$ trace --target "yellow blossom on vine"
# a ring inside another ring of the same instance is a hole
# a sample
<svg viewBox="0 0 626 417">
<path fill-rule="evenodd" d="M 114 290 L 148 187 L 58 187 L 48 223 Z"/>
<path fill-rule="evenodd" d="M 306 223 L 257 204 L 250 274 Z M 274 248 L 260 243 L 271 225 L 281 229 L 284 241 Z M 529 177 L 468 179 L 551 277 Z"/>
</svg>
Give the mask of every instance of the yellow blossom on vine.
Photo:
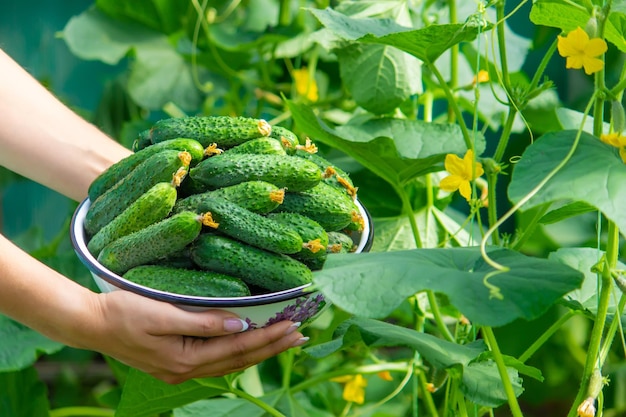
<svg viewBox="0 0 626 417">
<path fill-rule="evenodd" d="M 584 68 L 586 74 L 591 74 L 600 71 L 604 65 L 603 61 L 598 57 L 606 52 L 608 48 L 606 41 L 600 38 L 594 38 L 590 39 L 588 34 L 582 28 L 578 27 L 566 35 L 566 37 L 558 36 L 558 41 L 557 46 L 560 55 L 566 58 L 566 68 L 570 68 L 577 69 Z"/>
<path fill-rule="evenodd" d="M 386 370 L 377 373 L 377 376 L 386 381 L 392 381 L 393 379 L 393 378 L 390 372 Z"/>
<path fill-rule="evenodd" d="M 298 94 L 305 97 L 311 102 L 315 102 L 319 99 L 318 92 L 318 87 L 315 79 L 310 77 L 309 70 L 304 67 L 299 69 L 294 69 L 292 73 L 296 90 Z"/>
<path fill-rule="evenodd" d="M 363 404 L 365 397 L 365 388 L 367 385 L 367 381 L 360 373 L 355 375 L 348 375 L 340 377 L 334 378 L 331 380 L 333 381 L 345 384 L 344 387 L 342 397 L 345 401 L 352 402 L 359 404 Z"/>
<path fill-rule="evenodd" d="M 479 70 L 477 74 L 474 77 L 472 83 L 474 85 L 478 83 L 484 83 L 490 81 L 489 72 L 485 70 Z"/>
<path fill-rule="evenodd" d="M 450 175 L 440 180 L 439 188 L 445 191 L 452 192 L 459 190 L 460 194 L 469 201 L 471 197 L 471 191 L 470 182 L 483 175 L 484 171 L 481 162 L 474 162 L 474 155 L 472 150 L 468 150 L 462 159 L 453 154 L 447 154 L 445 158 L 444 165 L 446 170 Z"/>
<path fill-rule="evenodd" d="M 607 144 L 619 149 L 619 154 L 623 162 L 626 163 L 626 136 L 614 132 L 607 134 L 602 134 L 600 137 L 601 141 Z"/>
</svg>

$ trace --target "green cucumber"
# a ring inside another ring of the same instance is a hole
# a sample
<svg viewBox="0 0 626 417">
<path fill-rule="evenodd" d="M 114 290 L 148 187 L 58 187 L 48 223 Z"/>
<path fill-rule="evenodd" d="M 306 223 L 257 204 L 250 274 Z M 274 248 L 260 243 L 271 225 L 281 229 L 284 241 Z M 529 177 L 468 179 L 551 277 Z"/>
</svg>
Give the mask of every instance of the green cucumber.
<svg viewBox="0 0 626 417">
<path fill-rule="evenodd" d="M 253 139 L 224 151 L 231 154 L 236 153 L 240 154 L 242 153 L 265 154 L 286 155 L 286 152 L 281 142 L 277 139 L 265 137 Z"/>
<path fill-rule="evenodd" d="M 137 284 L 158 290 L 182 295 L 206 297 L 235 297 L 250 296 L 250 289 L 241 279 L 224 274 L 205 270 L 170 267 L 155 265 L 141 265 L 133 268 L 126 272 L 123 277 Z"/>
<path fill-rule="evenodd" d="M 191 157 L 189 152 L 167 149 L 152 155 L 114 185 L 92 202 L 85 216 L 84 227 L 88 235 L 92 236 L 109 223 L 155 184 L 162 182 L 178 181 L 187 174 Z"/>
<path fill-rule="evenodd" d="M 210 233 L 202 233 L 192 244 L 190 250 L 192 260 L 201 268 L 239 277 L 250 286 L 259 287 L 272 292 L 284 290 L 308 284 L 312 281 L 312 272 L 307 266 L 287 255 L 278 254 L 254 247 L 226 236 Z"/>
<path fill-rule="evenodd" d="M 131 149 L 133 152 L 137 152 L 151 145 L 152 145 L 151 139 L 150 136 L 150 129 L 147 129 L 140 132 L 139 133 L 137 137 L 133 143 Z"/>
<path fill-rule="evenodd" d="M 300 192 L 286 192 L 283 201 L 278 210 L 282 211 L 299 213 L 308 217 L 316 221 L 327 231 L 334 231 L 341 230 L 348 227 L 354 222 L 358 222 L 362 221 L 360 213 L 352 198 L 346 193 L 324 182 L 321 182 L 311 189 Z"/>
<path fill-rule="evenodd" d="M 277 139 L 281 142 L 282 146 L 289 155 L 296 151 L 299 141 L 297 135 L 288 129 L 284 127 L 280 126 L 273 126 L 269 137 Z"/>
<path fill-rule="evenodd" d="M 198 211 L 210 215 L 213 222 L 209 226 L 224 234 L 253 246 L 277 253 L 290 254 L 300 252 L 303 247 L 303 240 L 297 231 L 290 227 L 275 221 L 269 218 L 246 209 L 226 199 L 218 197 L 213 197 L 202 200 L 199 204 Z"/>
<path fill-rule="evenodd" d="M 175 184 L 164 182 L 156 184 L 136 200 L 120 214 L 96 233 L 89 241 L 87 246 L 89 250 L 96 258 L 104 246 L 120 237 L 127 235 L 165 218 L 171 211 L 176 201 L 177 195 L 177 190 Z"/>
<path fill-rule="evenodd" d="M 351 236 L 345 233 L 338 231 L 333 232 L 328 232 L 328 238 L 329 240 L 327 250 L 328 253 L 350 253 L 355 251 L 356 247 L 354 242 Z"/>
<path fill-rule="evenodd" d="M 256 180 L 266 181 L 282 188 L 293 191 L 302 191 L 312 188 L 321 181 L 322 173 L 318 166 L 314 163 L 298 157 L 286 155 L 242 154 L 230 154 L 225 153 L 205 159 L 189 171 L 191 178 L 213 188 L 218 188 L 232 185 L 247 181 Z"/>
<path fill-rule="evenodd" d="M 220 197 L 233 202 L 244 208 L 259 214 L 265 214 L 274 210 L 282 203 L 284 196 L 284 190 L 270 183 L 263 181 L 247 181 L 237 184 L 217 189 L 193 194 L 177 200 L 173 209 L 174 212 L 179 212 L 185 210 L 198 211 L 198 207 L 204 198 Z"/>
<path fill-rule="evenodd" d="M 270 135 L 272 128 L 265 120 L 247 117 L 213 116 L 192 116 L 188 117 L 163 119 L 154 124 L 150 131 L 150 137 L 153 144 L 177 137 L 188 137 L 198 140 L 205 148 L 215 143 L 220 148 L 225 149 L 259 137 L 266 137 Z"/>
<path fill-rule="evenodd" d="M 353 181 L 350 179 L 349 174 L 329 161 L 325 158 L 316 153 L 311 153 L 303 149 L 299 149 L 295 151 L 294 155 L 311 161 L 317 164 L 323 172 L 323 181 L 338 188 L 343 191 L 347 192 L 352 198 L 356 198 L 357 189 L 354 185 Z"/>
<path fill-rule="evenodd" d="M 313 270 L 321 269 L 327 257 L 327 249 L 329 242 L 327 233 L 321 225 L 312 219 L 298 213 L 280 212 L 267 214 L 268 218 L 292 228 L 300 235 L 304 243 L 301 251 L 292 254 L 293 257 L 303 262 Z"/>
<path fill-rule="evenodd" d="M 201 233 L 203 216 L 193 212 L 181 212 L 113 241 L 103 248 L 97 258 L 102 265 L 117 274 L 122 274 L 134 267 L 151 263 L 159 259 L 178 252 L 182 250 L 194 240 Z"/>
<path fill-rule="evenodd" d="M 191 139 L 181 138 L 177 138 L 153 145 L 138 151 L 117 162 L 101 173 L 90 185 L 88 191 L 88 196 L 92 202 L 121 179 L 127 175 L 140 164 L 153 155 L 163 150 L 169 149 L 189 152 L 192 158 L 190 165 L 193 166 L 202 160 L 204 156 L 204 149 L 198 141 Z"/>
</svg>

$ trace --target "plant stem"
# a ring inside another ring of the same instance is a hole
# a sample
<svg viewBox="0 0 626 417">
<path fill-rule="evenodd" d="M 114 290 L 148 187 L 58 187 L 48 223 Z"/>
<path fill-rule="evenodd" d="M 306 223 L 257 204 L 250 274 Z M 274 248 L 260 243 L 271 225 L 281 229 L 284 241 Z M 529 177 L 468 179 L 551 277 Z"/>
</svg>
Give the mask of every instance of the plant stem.
<svg viewBox="0 0 626 417">
<path fill-rule="evenodd" d="M 539 222 L 544 215 L 548 210 L 552 203 L 546 203 L 539 206 L 535 214 L 535 215 L 522 233 L 515 241 L 511 249 L 518 251 L 520 250 L 536 229 Z"/>
<path fill-rule="evenodd" d="M 600 348 L 613 287 L 613 282 L 610 270 L 616 267 L 619 250 L 619 230 L 613 221 L 608 221 L 608 237 L 606 253 L 606 264 L 600 275 L 601 281 L 600 293 L 596 316 L 590 337 L 582 378 L 578 393 L 567 417 L 575 417 L 577 413 L 577 409 L 579 405 L 586 397 L 590 378 L 598 364 Z"/>
<path fill-rule="evenodd" d="M 279 411 L 272 407 L 268 404 L 261 400 L 253 396 L 242 390 L 235 388 L 231 388 L 231 392 L 239 397 L 248 401 L 256 405 L 265 411 L 270 415 L 276 417 L 287 417 Z"/>
<path fill-rule="evenodd" d="M 66 407 L 54 409 L 49 411 L 49 417 L 74 417 L 72 416 L 81 417 L 113 417 L 115 414 L 115 410 L 95 407 L 77 406 L 71 407 Z"/>
<path fill-rule="evenodd" d="M 423 398 L 426 408 L 428 409 L 431 416 L 435 417 L 439 415 L 438 411 L 434 402 L 431 394 L 426 387 L 428 382 L 427 382 L 425 374 L 422 372 L 418 372 L 419 383 L 422 388 Z"/>
<path fill-rule="evenodd" d="M 486 326 L 481 328 L 481 331 L 492 352 L 494 360 L 496 363 L 503 385 L 511 413 L 513 417 L 524 417 L 518 402 L 505 365 L 504 359 L 500 350 L 495 336 L 491 327 Z"/>
<path fill-rule="evenodd" d="M 452 91 L 454 91 L 458 85 L 458 68 L 459 48 L 459 44 L 454 44 L 450 49 L 450 81 L 449 86 Z M 449 0 L 448 4 L 449 12 L 449 16 L 450 24 L 454 24 L 457 23 L 457 9 L 456 0 Z M 455 120 L 455 113 L 451 105 L 448 108 L 448 122 L 452 124 Z"/>
<path fill-rule="evenodd" d="M 550 337 L 560 329 L 562 325 L 577 314 L 577 312 L 573 310 L 568 310 L 568 312 L 562 316 L 555 322 L 537 339 L 519 356 L 518 360 L 521 362 L 526 362 Z"/>
<path fill-rule="evenodd" d="M 414 214 L 412 205 L 407 194 L 404 189 L 399 187 L 395 189 L 397 193 L 400 197 L 402 202 L 402 209 L 403 213 L 407 216 L 412 232 L 414 236 L 414 240 L 417 248 L 422 248 L 423 244 L 421 240 L 420 235 L 419 229 Z"/>
</svg>

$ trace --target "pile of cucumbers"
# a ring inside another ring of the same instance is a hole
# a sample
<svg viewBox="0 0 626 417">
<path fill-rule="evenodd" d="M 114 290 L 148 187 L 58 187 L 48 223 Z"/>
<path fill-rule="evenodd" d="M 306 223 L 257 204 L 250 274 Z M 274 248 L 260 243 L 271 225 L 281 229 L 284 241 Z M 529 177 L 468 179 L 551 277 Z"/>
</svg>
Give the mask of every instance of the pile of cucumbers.
<svg viewBox="0 0 626 417">
<path fill-rule="evenodd" d="M 219 297 L 237 297 L 284 290 L 311 283 L 313 271 L 322 268 L 330 253 L 354 251 L 355 245 L 350 233 L 363 230 L 364 220 L 355 202 L 357 189 L 346 173 L 316 153 L 318 148 L 307 138 L 302 144 L 292 131 L 257 118 L 220 116 L 195 116 L 160 120 L 139 135 L 133 145 L 133 153 L 113 165 L 94 180 L 89 188 L 89 205 L 84 222 L 88 250 L 107 269 L 133 282 L 162 291 L 194 296 Z"/>
</svg>

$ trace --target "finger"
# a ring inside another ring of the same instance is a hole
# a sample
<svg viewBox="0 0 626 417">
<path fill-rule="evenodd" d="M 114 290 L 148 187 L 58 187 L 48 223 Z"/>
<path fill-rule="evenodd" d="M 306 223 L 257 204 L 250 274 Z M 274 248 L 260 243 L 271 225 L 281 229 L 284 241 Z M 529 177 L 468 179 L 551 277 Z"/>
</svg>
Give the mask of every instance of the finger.
<svg viewBox="0 0 626 417">
<path fill-rule="evenodd" d="M 280 322 L 268 327 L 233 335 L 206 340 L 195 340 L 191 346 L 193 356 L 200 361 L 198 366 L 193 372 L 195 376 L 219 376 L 245 369 L 276 355 L 307 340 L 297 329 L 300 323 Z"/>
<path fill-rule="evenodd" d="M 234 314 L 223 310 L 214 309 L 205 311 L 197 312 L 187 311 L 173 305 L 169 305 L 162 316 L 160 320 L 156 321 L 151 333 L 154 335 L 179 335 L 201 337 L 201 338 L 221 336 L 245 331 L 249 328 L 249 324 Z"/>
</svg>

